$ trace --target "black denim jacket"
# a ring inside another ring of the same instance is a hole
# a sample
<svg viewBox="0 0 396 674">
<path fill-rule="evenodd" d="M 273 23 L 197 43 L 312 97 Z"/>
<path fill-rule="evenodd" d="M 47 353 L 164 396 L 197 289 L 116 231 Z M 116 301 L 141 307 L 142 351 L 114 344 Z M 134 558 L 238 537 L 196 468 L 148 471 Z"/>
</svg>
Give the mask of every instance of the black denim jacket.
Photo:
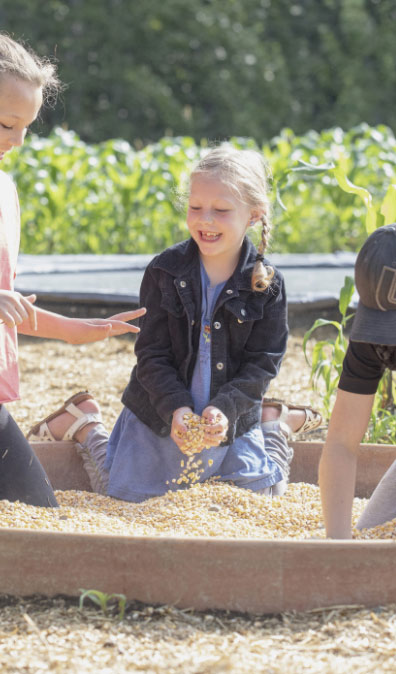
<svg viewBox="0 0 396 674">
<path fill-rule="evenodd" d="M 123 394 L 122 402 L 159 436 L 170 435 L 173 411 L 182 406 L 194 407 L 189 389 L 198 350 L 201 318 L 201 288 L 199 251 L 195 242 L 190 239 L 169 248 L 154 258 L 145 270 L 140 292 L 140 304 L 147 307 L 147 313 L 140 321 L 140 332 L 136 341 L 137 364 L 133 369 L 129 383 Z M 270 287 L 263 293 L 253 292 L 251 288 L 251 276 L 257 251 L 251 241 L 245 236 L 238 265 L 218 297 L 213 314 L 211 328 L 211 385 L 210 404 L 220 409 L 230 421 L 227 445 L 261 419 L 261 399 L 271 379 L 275 377 L 286 349 L 288 331 L 286 298 L 283 277 L 277 269 Z"/>
</svg>

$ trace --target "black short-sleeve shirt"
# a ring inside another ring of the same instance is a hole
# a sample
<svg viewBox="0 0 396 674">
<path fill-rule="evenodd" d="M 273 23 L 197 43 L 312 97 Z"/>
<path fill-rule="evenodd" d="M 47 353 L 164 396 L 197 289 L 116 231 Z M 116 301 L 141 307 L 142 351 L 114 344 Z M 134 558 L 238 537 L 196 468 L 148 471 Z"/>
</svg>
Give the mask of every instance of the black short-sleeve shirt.
<svg viewBox="0 0 396 674">
<path fill-rule="evenodd" d="M 370 395 L 376 392 L 380 380 L 386 368 L 392 370 L 396 370 L 396 346 L 388 346 L 350 341 L 344 361 L 343 368 L 339 383 L 339 388 L 345 391 L 354 393 Z"/>
</svg>

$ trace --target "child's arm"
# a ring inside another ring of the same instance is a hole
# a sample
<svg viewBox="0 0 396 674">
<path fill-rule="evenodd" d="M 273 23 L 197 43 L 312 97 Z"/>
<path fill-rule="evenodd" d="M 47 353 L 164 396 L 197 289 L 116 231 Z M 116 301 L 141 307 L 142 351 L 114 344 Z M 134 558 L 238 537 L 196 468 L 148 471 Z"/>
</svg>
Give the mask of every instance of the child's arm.
<svg viewBox="0 0 396 674">
<path fill-rule="evenodd" d="M 139 332 L 139 328 L 126 322 L 138 318 L 144 314 L 146 310 L 142 308 L 117 314 L 106 319 L 70 318 L 35 307 L 35 315 L 38 327 L 35 329 L 29 316 L 16 326 L 19 333 L 38 337 L 58 339 L 73 344 L 79 344 L 99 341 L 107 337 Z"/>
<path fill-rule="evenodd" d="M 355 488 L 357 457 L 358 448 L 367 428 L 374 399 L 374 395 L 367 395 L 351 393 L 339 389 L 329 424 L 327 439 L 323 449 L 319 467 L 319 480 L 327 537 L 344 539 L 351 538 L 351 516 Z"/>
</svg>

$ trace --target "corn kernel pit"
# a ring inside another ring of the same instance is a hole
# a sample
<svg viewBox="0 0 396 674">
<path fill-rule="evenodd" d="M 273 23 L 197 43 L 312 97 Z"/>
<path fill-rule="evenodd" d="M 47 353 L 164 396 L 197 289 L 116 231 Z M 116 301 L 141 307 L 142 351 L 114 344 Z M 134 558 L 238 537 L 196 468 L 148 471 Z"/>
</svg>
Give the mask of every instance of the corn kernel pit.
<svg viewBox="0 0 396 674">
<path fill-rule="evenodd" d="M 15 528 L 89 534 L 111 534 L 125 536 L 217 537 L 237 539 L 268 539 L 301 540 L 313 538 L 325 538 L 319 491 L 317 486 L 305 483 L 292 483 L 283 497 L 270 498 L 229 484 L 212 481 L 196 484 L 186 489 L 179 489 L 140 503 L 131 503 L 88 492 L 76 491 L 57 491 L 56 494 L 60 507 L 55 509 L 30 506 L 18 502 L 0 501 L 0 528 Z M 354 531 L 354 537 L 361 539 L 396 538 L 396 520 L 370 530 Z M 355 522 L 368 500 L 354 498 L 353 522 Z"/>
</svg>

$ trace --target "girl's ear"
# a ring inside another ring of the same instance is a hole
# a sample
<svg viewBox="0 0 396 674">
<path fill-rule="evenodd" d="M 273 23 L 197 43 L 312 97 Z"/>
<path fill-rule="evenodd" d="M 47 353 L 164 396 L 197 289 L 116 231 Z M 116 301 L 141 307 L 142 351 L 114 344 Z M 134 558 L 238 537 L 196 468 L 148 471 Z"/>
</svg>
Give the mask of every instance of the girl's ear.
<svg viewBox="0 0 396 674">
<path fill-rule="evenodd" d="M 249 222 L 248 226 L 251 227 L 255 225 L 260 219 L 262 214 L 262 211 L 255 209 L 251 211 L 250 216 Z"/>
</svg>

